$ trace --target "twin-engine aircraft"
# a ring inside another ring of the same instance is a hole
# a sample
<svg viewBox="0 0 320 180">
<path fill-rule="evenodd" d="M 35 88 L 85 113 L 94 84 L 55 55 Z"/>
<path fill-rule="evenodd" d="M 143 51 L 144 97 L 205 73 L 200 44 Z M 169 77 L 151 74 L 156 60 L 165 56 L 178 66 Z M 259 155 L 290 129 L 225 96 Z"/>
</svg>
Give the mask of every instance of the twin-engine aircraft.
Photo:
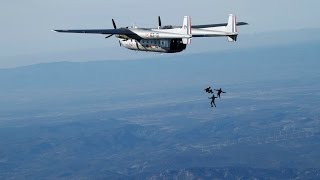
<svg viewBox="0 0 320 180">
<path fill-rule="evenodd" d="M 104 38 L 108 38 L 114 35 L 118 38 L 120 46 L 124 47 L 131 50 L 142 51 L 146 51 L 164 53 L 176 53 L 185 50 L 188 44 L 191 44 L 191 39 L 194 37 L 219 37 L 223 36 L 227 37 L 228 41 L 235 42 L 237 39 L 238 34 L 237 30 L 237 26 L 244 25 L 248 24 L 245 22 L 236 22 L 236 16 L 230 14 L 228 19 L 228 23 L 215 24 L 199 25 L 191 25 L 191 18 L 188 16 L 184 16 L 183 22 L 182 26 L 173 26 L 169 25 L 165 26 L 161 26 L 161 20 L 159 16 L 158 19 L 159 26 L 156 28 L 139 28 L 135 26 L 122 28 L 117 28 L 117 27 L 113 18 L 112 21 L 114 29 L 86 29 L 64 30 L 54 30 L 52 31 L 67 33 L 83 33 L 98 34 L 109 35 Z"/>
</svg>

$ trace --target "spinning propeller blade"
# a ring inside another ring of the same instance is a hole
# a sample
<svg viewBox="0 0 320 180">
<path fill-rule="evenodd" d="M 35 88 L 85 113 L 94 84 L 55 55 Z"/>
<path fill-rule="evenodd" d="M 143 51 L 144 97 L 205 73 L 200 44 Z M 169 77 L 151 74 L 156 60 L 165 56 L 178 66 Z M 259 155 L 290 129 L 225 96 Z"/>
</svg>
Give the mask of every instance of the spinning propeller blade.
<svg viewBox="0 0 320 180">
<path fill-rule="evenodd" d="M 112 21 L 114 29 L 117 29 L 114 19 L 112 19 Z"/>
<path fill-rule="evenodd" d="M 161 24 L 161 18 L 162 17 L 158 16 L 158 24 L 160 28 L 161 26 L 162 22 Z"/>
<path fill-rule="evenodd" d="M 114 35 L 112 34 L 107 36 L 104 38 L 106 39 L 110 37 Z"/>
<path fill-rule="evenodd" d="M 112 19 L 112 22 L 114 29 L 117 29 L 114 19 Z M 112 34 L 107 36 L 106 35 L 105 39 L 109 38 L 114 35 Z"/>
</svg>

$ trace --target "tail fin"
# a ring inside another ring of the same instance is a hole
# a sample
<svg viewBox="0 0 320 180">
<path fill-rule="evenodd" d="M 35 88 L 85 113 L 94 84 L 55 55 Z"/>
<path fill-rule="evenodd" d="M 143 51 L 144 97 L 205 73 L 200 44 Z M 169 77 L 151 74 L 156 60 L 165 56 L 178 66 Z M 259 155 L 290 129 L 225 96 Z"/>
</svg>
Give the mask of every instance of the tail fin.
<svg viewBox="0 0 320 180">
<path fill-rule="evenodd" d="M 181 30 L 183 34 L 187 35 L 187 37 L 186 38 L 182 38 L 183 44 L 191 44 L 192 35 L 191 22 L 191 17 L 189 16 L 184 16 L 183 24 Z"/>
<path fill-rule="evenodd" d="M 237 36 L 238 34 L 237 29 L 236 16 L 232 14 L 230 14 L 228 19 L 228 23 L 226 27 L 226 32 L 231 34 L 229 35 L 228 36 L 228 41 L 233 42 L 237 40 Z"/>
</svg>

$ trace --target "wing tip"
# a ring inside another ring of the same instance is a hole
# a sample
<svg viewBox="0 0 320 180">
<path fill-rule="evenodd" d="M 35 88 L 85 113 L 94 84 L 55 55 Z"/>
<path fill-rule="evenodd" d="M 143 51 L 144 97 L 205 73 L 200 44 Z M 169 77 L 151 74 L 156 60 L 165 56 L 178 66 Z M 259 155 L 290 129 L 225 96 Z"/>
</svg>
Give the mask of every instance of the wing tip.
<svg viewBox="0 0 320 180">
<path fill-rule="evenodd" d="M 249 23 L 245 22 L 237 22 L 238 27 L 239 26 L 244 25 L 249 25 Z"/>
<path fill-rule="evenodd" d="M 69 30 L 50 30 L 53 32 L 61 32 L 59 33 L 64 32 L 69 32 Z"/>
</svg>

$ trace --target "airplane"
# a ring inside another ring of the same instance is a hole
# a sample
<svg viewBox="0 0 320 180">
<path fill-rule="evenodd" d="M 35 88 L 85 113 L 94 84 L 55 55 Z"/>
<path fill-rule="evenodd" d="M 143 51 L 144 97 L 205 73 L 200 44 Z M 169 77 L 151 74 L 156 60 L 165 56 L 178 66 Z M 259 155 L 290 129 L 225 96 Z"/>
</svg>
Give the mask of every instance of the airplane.
<svg viewBox="0 0 320 180">
<path fill-rule="evenodd" d="M 158 18 L 158 22 L 159 26 L 156 28 L 139 28 L 135 26 L 118 28 L 113 18 L 112 22 L 114 29 L 83 29 L 61 30 L 52 30 L 52 31 L 64 33 L 79 33 L 98 34 L 109 35 L 104 38 L 108 38 L 114 35 L 118 38 L 120 46 L 124 47 L 131 50 L 140 51 L 144 51 L 164 53 L 175 53 L 180 52 L 186 49 L 187 45 L 191 44 L 192 37 L 227 37 L 228 41 L 233 42 L 237 40 L 238 33 L 237 26 L 248 25 L 248 23 L 244 22 L 236 22 L 236 16 L 230 13 L 227 23 L 214 24 L 198 25 L 191 25 L 191 16 L 184 16 L 182 26 L 174 26 L 170 25 L 162 26 L 160 15 Z"/>
</svg>

